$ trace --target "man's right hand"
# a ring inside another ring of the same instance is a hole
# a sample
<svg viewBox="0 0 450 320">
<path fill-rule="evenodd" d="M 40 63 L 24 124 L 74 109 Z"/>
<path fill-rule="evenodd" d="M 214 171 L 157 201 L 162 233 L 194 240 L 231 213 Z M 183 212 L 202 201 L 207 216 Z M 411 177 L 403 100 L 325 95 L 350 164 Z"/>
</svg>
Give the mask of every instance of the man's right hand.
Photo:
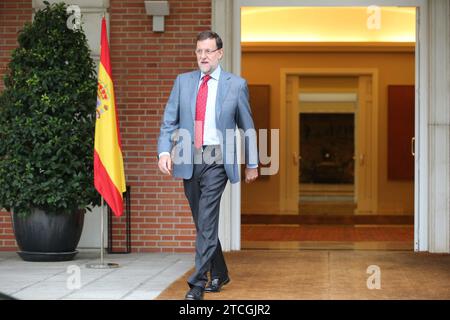
<svg viewBox="0 0 450 320">
<path fill-rule="evenodd" d="M 171 155 L 162 155 L 159 159 L 158 166 L 160 171 L 165 174 L 170 175 L 172 174 L 172 162 L 170 156 Z"/>
</svg>

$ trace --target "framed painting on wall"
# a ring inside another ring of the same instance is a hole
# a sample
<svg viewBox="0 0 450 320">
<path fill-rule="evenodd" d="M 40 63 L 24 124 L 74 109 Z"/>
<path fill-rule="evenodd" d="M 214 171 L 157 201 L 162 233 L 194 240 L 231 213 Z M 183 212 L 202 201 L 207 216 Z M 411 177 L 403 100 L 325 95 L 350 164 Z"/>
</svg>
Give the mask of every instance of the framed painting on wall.
<svg viewBox="0 0 450 320">
<path fill-rule="evenodd" d="M 415 111 L 415 94 L 414 85 L 389 85 L 388 88 L 388 180 L 414 180 L 414 158 L 412 154 L 412 138 L 414 137 Z"/>
</svg>

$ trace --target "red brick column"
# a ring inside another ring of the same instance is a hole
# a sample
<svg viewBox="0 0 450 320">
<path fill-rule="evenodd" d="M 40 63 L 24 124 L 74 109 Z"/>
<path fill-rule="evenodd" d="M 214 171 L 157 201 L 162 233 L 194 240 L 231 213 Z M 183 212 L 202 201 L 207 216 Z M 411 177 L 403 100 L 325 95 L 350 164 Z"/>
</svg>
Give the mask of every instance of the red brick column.
<svg viewBox="0 0 450 320">
<path fill-rule="evenodd" d="M 32 20 L 32 0 L 19 0 L 11 1 L 7 1 L 0 1 L 0 93 L 4 88 L 3 78 L 7 70 L 7 65 L 10 59 L 12 50 L 17 47 L 17 34 L 19 30 L 21 30 L 25 22 Z M 12 229 L 11 217 L 9 213 L 0 210 L 0 251 L 15 250 L 17 249 L 14 235 Z"/>
</svg>

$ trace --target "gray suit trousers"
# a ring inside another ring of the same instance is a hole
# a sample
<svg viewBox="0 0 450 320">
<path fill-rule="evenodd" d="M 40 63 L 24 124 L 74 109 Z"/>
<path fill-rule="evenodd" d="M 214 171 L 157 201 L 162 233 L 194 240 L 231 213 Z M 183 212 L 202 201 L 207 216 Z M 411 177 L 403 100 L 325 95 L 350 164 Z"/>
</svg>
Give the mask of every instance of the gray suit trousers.
<svg viewBox="0 0 450 320">
<path fill-rule="evenodd" d="M 223 278 L 227 276 L 228 272 L 218 235 L 219 212 L 221 197 L 226 185 L 228 178 L 223 164 L 218 161 L 212 163 L 203 161 L 194 165 L 192 178 L 183 180 L 185 194 L 189 202 L 197 233 L 196 237 L 195 272 L 189 277 L 188 281 L 189 287 L 196 286 L 205 287 L 208 280 L 207 272 L 211 272 L 212 279 L 216 277 Z M 221 159 L 220 148 L 215 148 L 215 159 Z M 197 154 L 203 152 L 200 150 L 196 150 Z"/>
</svg>

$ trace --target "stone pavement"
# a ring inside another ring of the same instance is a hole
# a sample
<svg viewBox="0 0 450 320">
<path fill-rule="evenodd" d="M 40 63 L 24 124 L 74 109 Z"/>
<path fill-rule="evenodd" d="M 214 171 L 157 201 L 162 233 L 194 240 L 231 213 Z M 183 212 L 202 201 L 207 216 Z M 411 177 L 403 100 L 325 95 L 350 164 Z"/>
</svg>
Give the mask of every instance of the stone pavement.
<svg viewBox="0 0 450 320">
<path fill-rule="evenodd" d="M 101 262 L 99 250 L 80 250 L 74 260 L 65 262 L 25 262 L 14 252 L 0 252 L 0 292 L 17 299 L 34 300 L 64 300 L 93 299 L 98 300 L 102 299 L 123 300 L 150 300 L 156 297 L 173 282 L 194 266 L 194 254 L 152 253 L 104 254 L 104 263 L 118 263 L 120 268 L 104 269 L 88 269 L 85 264 Z"/>
</svg>

